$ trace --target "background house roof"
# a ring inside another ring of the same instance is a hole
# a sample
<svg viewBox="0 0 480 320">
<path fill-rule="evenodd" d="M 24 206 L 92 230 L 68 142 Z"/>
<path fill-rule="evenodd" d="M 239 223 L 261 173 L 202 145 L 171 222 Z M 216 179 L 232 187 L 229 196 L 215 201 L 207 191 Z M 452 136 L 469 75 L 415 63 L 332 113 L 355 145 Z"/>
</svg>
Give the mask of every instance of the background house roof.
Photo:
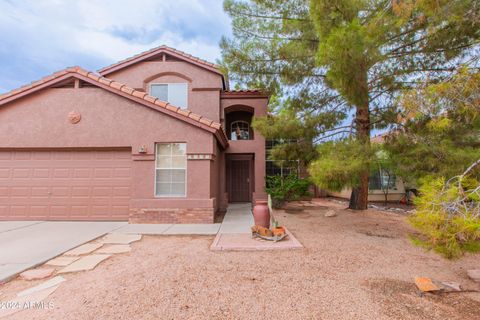
<svg viewBox="0 0 480 320">
<path fill-rule="evenodd" d="M 126 85 L 107 78 L 95 73 L 83 69 L 80 67 L 70 67 L 11 91 L 4 94 L 0 95 L 0 106 L 8 103 L 44 88 L 46 88 L 64 81 L 71 77 L 74 77 L 90 83 L 139 103 L 143 105 L 164 113 L 178 119 L 206 130 L 214 134 L 219 142 L 225 148 L 228 144 L 228 140 L 225 132 L 220 123 L 211 120 L 188 110 L 179 108 L 146 93 L 129 87 Z"/>
</svg>

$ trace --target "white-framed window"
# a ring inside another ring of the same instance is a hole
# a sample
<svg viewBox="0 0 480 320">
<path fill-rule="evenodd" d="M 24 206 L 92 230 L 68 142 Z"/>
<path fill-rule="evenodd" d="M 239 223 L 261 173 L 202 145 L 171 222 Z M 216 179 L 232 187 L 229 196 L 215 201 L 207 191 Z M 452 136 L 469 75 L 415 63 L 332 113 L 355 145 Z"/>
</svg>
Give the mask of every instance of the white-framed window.
<svg viewBox="0 0 480 320">
<path fill-rule="evenodd" d="M 156 150 L 155 175 L 155 196 L 160 197 L 186 197 L 186 172 L 187 166 L 186 147 L 186 143 L 156 143 Z"/>
<path fill-rule="evenodd" d="M 231 123 L 231 140 L 250 140 L 250 126 L 248 122 L 239 120 L 240 121 L 235 121 Z"/>
<path fill-rule="evenodd" d="M 373 171 L 370 176 L 369 179 L 369 190 L 397 190 L 396 181 L 397 178 L 395 174 L 392 173 L 387 170 L 380 168 L 378 169 Z"/>
<path fill-rule="evenodd" d="M 150 86 L 150 90 L 149 94 L 163 101 L 165 101 L 175 106 L 185 109 L 188 107 L 188 87 L 187 83 L 151 83 Z"/>
</svg>

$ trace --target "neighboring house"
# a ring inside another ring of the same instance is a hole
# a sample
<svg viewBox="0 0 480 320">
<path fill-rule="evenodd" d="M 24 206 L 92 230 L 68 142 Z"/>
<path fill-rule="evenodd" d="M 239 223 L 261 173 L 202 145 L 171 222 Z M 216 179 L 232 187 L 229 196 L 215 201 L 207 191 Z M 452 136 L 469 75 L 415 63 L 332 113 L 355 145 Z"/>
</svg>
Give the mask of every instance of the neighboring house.
<svg viewBox="0 0 480 320">
<path fill-rule="evenodd" d="M 388 175 L 380 169 L 374 172 L 373 172 L 369 179 L 369 190 L 368 201 L 377 202 L 381 202 L 385 201 L 385 191 L 387 187 L 388 179 Z M 392 202 L 396 202 L 401 200 L 405 195 L 405 187 L 403 182 L 400 177 L 390 176 L 390 182 L 388 185 L 388 190 L 387 201 Z M 327 191 L 327 195 L 347 199 L 349 199 L 351 195 L 351 188 L 346 188 L 340 192 Z"/>
<path fill-rule="evenodd" d="M 387 192 L 387 201 L 392 202 L 400 201 L 405 195 L 406 190 L 404 182 L 401 178 L 389 173 L 381 168 L 373 171 L 369 179 L 369 190 L 368 201 L 377 202 L 381 202 L 385 201 L 385 195 Z M 351 188 L 347 188 L 339 192 L 327 191 L 327 195 L 348 199 L 351 197 Z M 383 143 L 385 135 L 377 135 L 371 139 L 371 143 Z"/>
<path fill-rule="evenodd" d="M 161 46 L 102 69 L 96 73 L 72 67 L 0 96 L 0 220 L 128 220 L 134 223 L 213 223 L 215 212 L 226 210 L 229 202 L 248 202 L 265 198 L 265 139 L 250 127 L 252 117 L 266 115 L 268 96 L 256 90 L 234 91 L 228 90 L 228 84 L 217 66 L 166 46 Z"/>
</svg>

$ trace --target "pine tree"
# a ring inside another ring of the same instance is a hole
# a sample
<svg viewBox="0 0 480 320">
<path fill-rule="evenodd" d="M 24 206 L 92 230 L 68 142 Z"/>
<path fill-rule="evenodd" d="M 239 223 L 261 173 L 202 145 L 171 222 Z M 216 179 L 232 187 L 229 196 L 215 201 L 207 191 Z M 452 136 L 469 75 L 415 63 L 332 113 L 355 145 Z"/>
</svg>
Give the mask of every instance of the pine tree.
<svg viewBox="0 0 480 320">
<path fill-rule="evenodd" d="M 412 184 L 421 185 L 423 180 L 432 178 L 445 179 L 455 176 L 467 169 L 470 165 L 480 159 L 480 71 L 468 70 L 462 67 L 452 77 L 442 82 L 431 84 L 427 83 L 422 87 L 406 92 L 398 101 L 402 110 L 397 127 L 387 138 L 387 142 L 384 146 L 398 174 Z"/>
<path fill-rule="evenodd" d="M 282 126 L 286 115 L 294 118 L 293 132 L 305 132 L 309 143 L 316 144 L 326 139 L 349 139 L 360 145 L 362 154 L 370 154 L 370 133 L 372 129 L 385 127 L 397 122 L 395 106 L 392 102 L 402 90 L 415 88 L 427 78 L 431 81 L 445 78 L 458 64 L 471 62 L 471 58 L 478 56 L 478 40 L 480 36 L 480 2 L 473 0 L 391 0 L 385 1 L 345 0 L 225 0 L 224 9 L 232 17 L 233 39 L 222 39 L 223 64 L 228 71 L 230 79 L 238 83 L 264 88 L 273 94 L 276 110 L 290 110 L 276 121 L 257 120 L 256 129 L 277 136 L 291 134 Z M 354 209 L 365 209 L 367 205 L 369 166 L 368 157 L 361 157 L 367 159 L 362 166 L 356 167 L 350 207 Z M 313 176 L 320 171 L 314 166 L 319 161 L 313 161 L 310 170 Z M 339 184 L 343 175 L 339 173 Z M 331 175 L 326 175 L 330 179 L 336 179 Z M 319 158 L 328 156 L 320 153 Z"/>
</svg>

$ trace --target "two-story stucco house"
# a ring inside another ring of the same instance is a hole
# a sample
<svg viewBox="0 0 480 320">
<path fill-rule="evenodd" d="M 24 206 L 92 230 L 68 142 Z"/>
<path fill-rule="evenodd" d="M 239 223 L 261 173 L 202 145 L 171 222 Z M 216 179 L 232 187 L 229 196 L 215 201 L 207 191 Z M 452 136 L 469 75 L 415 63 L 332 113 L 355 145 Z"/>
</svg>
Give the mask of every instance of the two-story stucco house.
<svg viewBox="0 0 480 320">
<path fill-rule="evenodd" d="M 230 202 L 249 202 L 265 198 L 265 139 L 250 127 L 252 117 L 266 115 L 268 96 L 258 91 L 230 91 L 224 77 L 217 66 L 166 46 L 161 46 L 102 69 L 98 73 L 86 71 L 79 67 L 72 67 L 0 96 L 0 220 L 128 220 L 133 223 L 213 223 L 215 213 L 226 209 Z"/>
</svg>

